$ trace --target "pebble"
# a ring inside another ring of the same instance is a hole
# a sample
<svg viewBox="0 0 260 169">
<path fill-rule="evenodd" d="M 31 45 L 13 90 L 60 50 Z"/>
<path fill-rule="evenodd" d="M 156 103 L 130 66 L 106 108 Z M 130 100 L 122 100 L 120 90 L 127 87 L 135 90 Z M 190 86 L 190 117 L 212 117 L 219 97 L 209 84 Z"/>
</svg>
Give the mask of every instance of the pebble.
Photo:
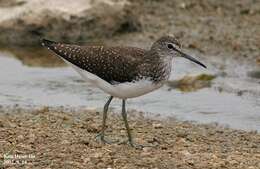
<svg viewBox="0 0 260 169">
<path fill-rule="evenodd" d="M 231 160 L 229 163 L 233 165 L 235 165 L 239 163 L 235 160 Z"/>
<path fill-rule="evenodd" d="M 67 140 L 62 140 L 61 144 L 68 144 L 71 143 Z"/>
<path fill-rule="evenodd" d="M 255 169 L 257 168 L 253 166 L 249 166 L 251 167 L 248 167 L 248 169 Z"/>
<path fill-rule="evenodd" d="M 94 154 L 93 157 L 95 158 L 99 158 L 103 156 L 103 154 L 98 152 Z"/>
<path fill-rule="evenodd" d="M 189 151 L 185 150 L 180 152 L 182 153 L 182 154 L 187 157 L 191 157 L 191 153 Z"/>
<path fill-rule="evenodd" d="M 144 147 L 143 150 L 143 152 L 149 152 L 153 149 L 150 147 Z"/>
<path fill-rule="evenodd" d="M 91 159 L 89 158 L 85 158 L 83 159 L 84 163 L 87 163 L 91 161 Z"/>
<path fill-rule="evenodd" d="M 163 127 L 161 123 L 154 123 L 152 124 L 153 128 L 158 129 L 164 128 Z"/>
<path fill-rule="evenodd" d="M 24 139 L 24 136 L 22 135 L 20 135 L 16 138 L 20 141 Z"/>
<path fill-rule="evenodd" d="M 31 133 L 30 135 L 29 133 L 29 137 L 28 135 L 29 139 L 28 142 L 30 143 L 34 143 L 36 139 L 36 138 L 35 134 Z"/>
</svg>

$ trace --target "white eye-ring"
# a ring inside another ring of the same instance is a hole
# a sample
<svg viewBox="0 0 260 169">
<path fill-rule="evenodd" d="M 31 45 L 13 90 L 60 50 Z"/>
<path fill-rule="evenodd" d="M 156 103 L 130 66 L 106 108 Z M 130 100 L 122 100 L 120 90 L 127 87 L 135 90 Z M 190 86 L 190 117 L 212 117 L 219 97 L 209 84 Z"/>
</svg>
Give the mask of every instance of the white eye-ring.
<svg viewBox="0 0 260 169">
<path fill-rule="evenodd" d="M 177 44 L 172 43 L 168 43 L 167 46 L 167 48 L 173 50 L 177 50 L 181 48 L 182 47 Z"/>
</svg>

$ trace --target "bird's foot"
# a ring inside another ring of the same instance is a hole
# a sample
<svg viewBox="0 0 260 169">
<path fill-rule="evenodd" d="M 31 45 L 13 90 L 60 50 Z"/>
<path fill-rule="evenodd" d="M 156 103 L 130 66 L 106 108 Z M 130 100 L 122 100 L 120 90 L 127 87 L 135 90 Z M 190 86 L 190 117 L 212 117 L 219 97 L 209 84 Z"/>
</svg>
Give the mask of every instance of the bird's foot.
<svg viewBox="0 0 260 169">
<path fill-rule="evenodd" d="M 134 148 L 138 149 L 142 149 L 146 147 L 156 147 L 156 145 L 146 145 L 138 144 L 131 140 L 127 140 L 119 143 L 120 144 L 127 144 Z"/>
<path fill-rule="evenodd" d="M 105 137 L 104 133 L 100 132 L 102 133 L 97 134 L 95 138 L 97 140 L 103 143 L 110 144 L 118 143 L 120 141 L 116 140 L 110 140 L 106 138 Z"/>
</svg>

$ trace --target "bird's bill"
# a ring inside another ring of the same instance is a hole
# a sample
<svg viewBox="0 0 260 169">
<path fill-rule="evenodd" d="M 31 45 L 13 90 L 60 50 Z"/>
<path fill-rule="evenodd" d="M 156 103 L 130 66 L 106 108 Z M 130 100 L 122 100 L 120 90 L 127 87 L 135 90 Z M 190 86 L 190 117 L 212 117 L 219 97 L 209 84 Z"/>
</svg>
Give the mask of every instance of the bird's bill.
<svg viewBox="0 0 260 169">
<path fill-rule="evenodd" d="M 204 64 L 199 61 L 191 56 L 182 52 L 178 50 L 179 54 L 180 52 L 181 57 L 183 57 L 190 60 L 191 61 L 196 63 L 201 66 L 205 68 L 207 68 Z"/>
</svg>

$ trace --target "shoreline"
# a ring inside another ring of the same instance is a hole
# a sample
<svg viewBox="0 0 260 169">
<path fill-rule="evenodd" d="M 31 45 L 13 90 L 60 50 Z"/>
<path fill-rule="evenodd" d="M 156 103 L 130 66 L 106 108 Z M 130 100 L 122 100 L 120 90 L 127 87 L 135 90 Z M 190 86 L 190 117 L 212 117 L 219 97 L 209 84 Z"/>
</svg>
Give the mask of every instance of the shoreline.
<svg viewBox="0 0 260 169">
<path fill-rule="evenodd" d="M 23 155 L 24 159 L 27 163 L 22 165 L 14 164 L 5 165 L 6 168 L 18 167 L 35 168 L 63 168 L 65 167 L 76 168 L 162 168 L 247 168 L 253 169 L 260 167 L 260 134 L 255 131 L 249 132 L 211 125 L 201 124 L 196 124 L 189 122 L 182 122 L 172 118 L 161 120 L 152 119 L 147 117 L 141 112 L 129 111 L 129 124 L 136 142 L 140 144 L 147 144 L 157 146 L 155 147 L 147 147 L 142 150 L 133 149 L 128 145 L 123 145 L 114 144 L 110 145 L 100 143 L 95 140 L 95 136 L 101 128 L 102 113 L 94 110 L 81 110 L 65 112 L 61 110 L 52 110 L 46 107 L 38 110 L 27 111 L 22 109 L 16 112 L 0 112 L 0 144 L 0 160 L 7 162 L 3 155 L 9 152 L 9 155 Z M 113 112 L 109 112 L 107 128 L 106 133 L 112 138 L 122 140 L 126 140 L 126 135 L 123 123 L 120 114 Z"/>
</svg>

